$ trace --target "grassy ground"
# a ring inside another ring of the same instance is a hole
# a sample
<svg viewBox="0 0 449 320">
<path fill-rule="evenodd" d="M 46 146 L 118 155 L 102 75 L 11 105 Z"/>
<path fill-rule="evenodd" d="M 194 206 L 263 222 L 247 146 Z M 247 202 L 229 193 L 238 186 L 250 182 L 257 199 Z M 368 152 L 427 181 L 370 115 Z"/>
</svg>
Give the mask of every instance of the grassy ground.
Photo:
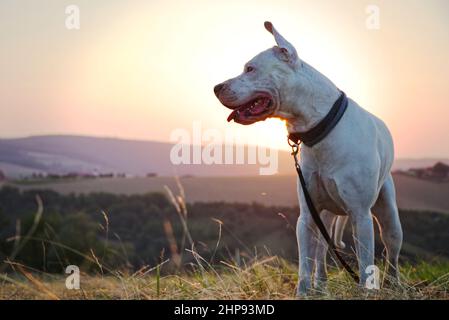
<svg viewBox="0 0 449 320">
<path fill-rule="evenodd" d="M 81 275 L 81 290 L 68 290 L 65 286 L 65 276 L 34 273 L 22 267 L 16 268 L 17 273 L 0 275 L 0 299 L 291 299 L 295 298 L 295 288 L 297 279 L 296 266 L 276 257 L 270 257 L 265 259 L 256 261 L 247 266 L 239 267 L 223 262 L 221 266 L 213 267 L 199 261 L 192 272 L 158 276 L 160 269 L 143 269 L 133 274 L 116 273 L 112 275 Z M 328 291 L 317 291 L 307 299 L 449 299 L 449 263 L 421 263 L 415 266 L 403 265 L 401 272 L 402 281 L 400 286 L 385 286 L 380 290 L 362 290 L 353 284 L 350 278 L 342 271 L 330 268 Z"/>
</svg>

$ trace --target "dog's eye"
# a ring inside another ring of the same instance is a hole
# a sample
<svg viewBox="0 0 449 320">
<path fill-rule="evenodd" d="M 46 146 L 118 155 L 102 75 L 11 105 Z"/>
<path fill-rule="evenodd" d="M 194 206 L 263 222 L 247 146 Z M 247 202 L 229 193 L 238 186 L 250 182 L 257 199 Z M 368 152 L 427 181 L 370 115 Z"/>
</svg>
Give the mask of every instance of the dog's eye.
<svg viewBox="0 0 449 320">
<path fill-rule="evenodd" d="M 245 70 L 246 73 L 254 71 L 254 67 L 250 66 L 247 66 Z"/>
</svg>

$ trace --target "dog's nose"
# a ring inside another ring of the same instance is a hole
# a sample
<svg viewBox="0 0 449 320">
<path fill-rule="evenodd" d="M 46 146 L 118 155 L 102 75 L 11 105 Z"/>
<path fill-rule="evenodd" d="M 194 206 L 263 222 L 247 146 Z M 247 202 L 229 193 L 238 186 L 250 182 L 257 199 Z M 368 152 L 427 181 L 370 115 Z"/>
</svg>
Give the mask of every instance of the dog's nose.
<svg viewBox="0 0 449 320">
<path fill-rule="evenodd" d="M 223 89 L 224 85 L 223 83 L 219 84 L 214 87 L 214 92 L 217 97 L 218 97 L 221 90 Z"/>
</svg>

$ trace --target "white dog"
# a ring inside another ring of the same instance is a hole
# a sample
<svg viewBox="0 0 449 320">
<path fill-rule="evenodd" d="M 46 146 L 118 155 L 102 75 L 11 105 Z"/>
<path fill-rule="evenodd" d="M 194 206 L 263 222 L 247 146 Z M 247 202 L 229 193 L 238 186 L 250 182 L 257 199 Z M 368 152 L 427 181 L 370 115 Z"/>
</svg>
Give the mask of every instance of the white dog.
<svg viewBox="0 0 449 320">
<path fill-rule="evenodd" d="M 382 121 L 365 110 L 352 100 L 348 98 L 347 108 L 340 120 L 325 138 L 318 143 L 310 147 L 306 145 L 301 146 L 300 162 L 309 192 L 323 222 L 330 234 L 337 216 L 341 215 L 339 233 L 346 222 L 346 217 L 350 218 L 360 274 L 360 284 L 364 286 L 368 277 L 367 267 L 374 265 L 374 245 L 373 214 L 378 222 L 381 232 L 381 237 L 386 249 L 390 274 L 398 279 L 398 257 L 402 242 L 402 231 L 397 209 L 394 184 L 390 171 L 394 156 L 392 137 Z M 289 133 L 306 132 L 318 124 L 329 112 L 341 95 L 341 91 L 327 78 L 299 58 L 294 47 L 279 34 L 269 21 L 264 26 L 274 36 L 277 46 L 262 52 L 247 63 L 242 74 L 215 86 L 214 92 L 223 105 L 233 110 L 227 120 L 247 125 L 272 117 L 285 119 Z M 299 250 L 299 273 L 298 294 L 307 294 L 312 287 L 325 288 L 327 278 L 326 271 L 326 258 L 327 246 L 313 221 L 300 184 L 298 182 L 298 193 L 300 208 L 300 215 L 297 226 L 297 235 Z M 341 245 L 341 235 L 337 235 L 337 245 Z M 313 281 L 311 275 L 315 269 Z"/>
</svg>

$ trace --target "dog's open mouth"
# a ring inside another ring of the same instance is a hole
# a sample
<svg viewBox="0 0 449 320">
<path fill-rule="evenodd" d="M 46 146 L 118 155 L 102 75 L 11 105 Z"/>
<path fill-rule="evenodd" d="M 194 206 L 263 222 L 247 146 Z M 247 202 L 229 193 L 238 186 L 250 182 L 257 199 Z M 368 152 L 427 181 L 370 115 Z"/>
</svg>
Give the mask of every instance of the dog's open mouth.
<svg viewBox="0 0 449 320">
<path fill-rule="evenodd" d="M 238 123 L 243 124 L 251 124 L 258 121 L 264 120 L 270 116 L 273 112 L 273 101 L 270 97 L 266 96 L 259 96 L 242 105 L 235 108 L 228 117 L 227 120 L 229 122 L 233 120 Z"/>
</svg>

